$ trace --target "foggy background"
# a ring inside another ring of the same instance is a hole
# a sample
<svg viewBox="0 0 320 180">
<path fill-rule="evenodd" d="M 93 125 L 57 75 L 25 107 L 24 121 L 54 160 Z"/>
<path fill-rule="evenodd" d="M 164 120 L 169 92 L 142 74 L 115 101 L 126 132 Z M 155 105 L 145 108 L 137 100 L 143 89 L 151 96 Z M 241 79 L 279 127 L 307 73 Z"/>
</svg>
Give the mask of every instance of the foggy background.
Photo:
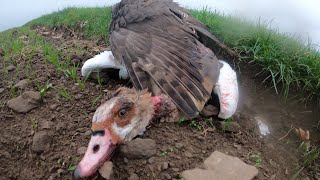
<svg viewBox="0 0 320 180">
<path fill-rule="evenodd" d="M 279 29 L 281 32 L 300 35 L 306 38 L 310 37 L 313 43 L 319 44 L 320 40 L 320 9 L 320 1 L 316 0 L 237 0 L 174 0 L 184 7 L 200 9 L 206 6 L 209 10 L 216 10 L 222 13 L 245 17 L 254 21 L 260 19 L 272 22 L 273 27 Z M 15 27 L 21 26 L 31 20 L 45 14 L 60 10 L 67 7 L 85 7 L 108 6 L 120 1 L 118 0 L 0 0 L 0 31 Z"/>
</svg>

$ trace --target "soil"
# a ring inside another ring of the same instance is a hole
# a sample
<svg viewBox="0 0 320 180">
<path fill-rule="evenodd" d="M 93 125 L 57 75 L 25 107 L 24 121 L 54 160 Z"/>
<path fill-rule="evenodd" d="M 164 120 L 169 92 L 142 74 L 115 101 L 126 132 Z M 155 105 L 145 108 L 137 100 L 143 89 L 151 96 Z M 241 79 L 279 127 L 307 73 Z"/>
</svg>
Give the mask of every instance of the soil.
<svg viewBox="0 0 320 180">
<path fill-rule="evenodd" d="M 314 127 L 314 119 L 320 117 L 303 109 L 309 108 L 295 103 L 285 104 L 273 91 L 269 86 L 261 85 L 261 79 L 255 75 L 257 66 L 240 63 L 239 83 L 241 96 L 238 110 L 233 119 L 241 126 L 238 132 L 226 132 L 214 126 L 220 120 L 214 116 L 211 122 L 200 117 L 195 122 L 169 123 L 153 122 L 142 137 L 156 140 L 158 154 L 151 160 L 145 159 L 127 159 L 116 152 L 112 160 L 114 165 L 114 179 L 126 179 L 135 172 L 141 179 L 163 179 L 167 178 L 178 179 L 181 172 L 198 166 L 215 150 L 237 157 L 247 163 L 258 167 L 259 173 L 256 179 L 289 179 L 297 170 L 297 165 L 301 156 L 297 151 L 300 141 L 292 132 L 281 141 L 277 140 L 290 130 L 292 124 L 296 127 L 309 128 L 314 144 L 319 143 L 315 134 L 319 134 L 319 130 Z M 0 179 L 72 179 L 72 169 L 81 159 L 83 155 L 77 150 L 86 146 L 90 138 L 91 119 L 95 110 L 108 94 L 120 86 L 131 86 L 128 82 L 111 79 L 100 87 L 96 81 L 91 79 L 87 81 L 85 89 L 81 91 L 75 81 L 66 78 L 64 74 L 58 73 L 53 65 L 45 62 L 43 55 L 38 53 L 33 58 L 32 68 L 35 72 L 36 76 L 24 91 L 30 90 L 37 91 L 37 84 L 45 85 L 48 80 L 56 87 L 66 87 L 72 98 L 70 100 L 60 96 L 51 88 L 45 95 L 41 106 L 25 114 L 16 113 L 3 104 L 12 98 L 10 90 L 7 86 L 11 81 L 16 82 L 26 78 L 25 70 L 26 62 L 23 58 L 19 59 L 19 68 L 9 72 L 8 77 L 1 77 L 0 88 L 5 88 L 4 92 L 0 93 L 1 102 L 0 111 L 0 119 L 2 126 L 0 130 Z M 63 29 L 48 29 L 41 26 L 33 29 L 46 40 L 52 42 L 56 48 L 66 53 L 66 57 L 61 57 L 62 61 L 68 56 L 75 62 L 81 63 L 106 49 L 108 45 L 101 41 L 94 41 L 86 39 L 79 34 Z M 32 151 L 34 133 L 45 131 L 51 147 L 38 155 Z M 299 175 L 303 178 L 315 179 L 320 178 L 319 168 L 306 168 Z M 257 123 L 257 116 L 262 117 L 270 129 L 270 134 L 263 136 L 259 130 Z M 102 179 L 98 174 L 91 179 Z M 168 168 L 160 168 L 164 164 L 168 164 Z M 17 95 L 21 94 L 22 90 L 18 90 Z M 77 73 L 80 77 L 80 66 Z"/>
</svg>

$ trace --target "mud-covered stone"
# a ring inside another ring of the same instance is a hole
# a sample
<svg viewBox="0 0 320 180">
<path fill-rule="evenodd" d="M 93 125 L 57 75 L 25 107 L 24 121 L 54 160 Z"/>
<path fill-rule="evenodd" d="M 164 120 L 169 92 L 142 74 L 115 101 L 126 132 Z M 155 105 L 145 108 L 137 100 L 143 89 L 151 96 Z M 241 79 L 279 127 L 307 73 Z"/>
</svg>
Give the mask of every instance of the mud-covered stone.
<svg viewBox="0 0 320 180">
<path fill-rule="evenodd" d="M 28 85 L 30 81 L 27 79 L 22 79 L 24 80 L 21 80 L 13 86 L 15 87 L 13 88 L 18 89 L 25 89 Z"/>
<path fill-rule="evenodd" d="M 139 177 L 136 173 L 132 173 L 129 177 L 129 179 L 127 180 L 139 180 Z"/>
<path fill-rule="evenodd" d="M 10 65 L 6 67 L 6 69 L 8 72 L 12 71 L 16 69 L 16 66 L 12 65 Z"/>
<path fill-rule="evenodd" d="M 197 168 L 191 170 L 187 170 L 182 173 L 181 176 L 186 180 L 193 180 L 195 179 L 200 180 L 223 179 L 229 180 L 233 179 L 242 180 L 250 180 L 254 178 L 258 173 L 258 169 L 255 167 L 247 164 L 240 160 L 239 158 L 235 157 L 229 156 L 218 151 L 214 151 L 210 156 L 210 157 L 205 160 L 203 167 L 203 169 Z"/>
<path fill-rule="evenodd" d="M 28 92 L 25 92 L 21 95 L 16 98 L 12 99 L 7 102 L 8 107 L 12 109 L 17 112 L 22 113 L 26 113 L 30 111 L 30 110 L 40 106 L 41 102 L 41 97 L 39 92 L 30 91 L 26 91 Z"/>
<path fill-rule="evenodd" d="M 87 147 L 79 147 L 77 150 L 78 155 L 84 155 L 87 149 Z"/>
<path fill-rule="evenodd" d="M 124 145 L 120 148 L 120 152 L 125 156 L 132 159 L 139 158 L 149 158 L 156 154 L 156 144 L 154 140 L 150 139 L 145 139 L 137 138 Z"/>
<path fill-rule="evenodd" d="M 99 172 L 102 177 L 108 180 L 112 178 L 113 172 L 113 163 L 111 161 L 107 161 L 99 168 Z"/>
<path fill-rule="evenodd" d="M 35 133 L 33 137 L 32 150 L 33 152 L 38 153 L 42 153 L 44 151 L 48 150 L 50 146 L 50 137 L 46 131 L 42 131 Z"/>
</svg>

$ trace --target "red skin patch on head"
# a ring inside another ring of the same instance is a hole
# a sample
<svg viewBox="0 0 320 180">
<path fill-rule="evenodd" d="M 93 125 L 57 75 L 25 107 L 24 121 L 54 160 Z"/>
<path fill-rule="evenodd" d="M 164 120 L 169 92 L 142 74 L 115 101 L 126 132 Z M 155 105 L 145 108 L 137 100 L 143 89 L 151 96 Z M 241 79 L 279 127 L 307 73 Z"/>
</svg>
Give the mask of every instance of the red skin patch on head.
<svg viewBox="0 0 320 180">
<path fill-rule="evenodd" d="M 152 99 L 155 111 L 158 111 L 156 110 L 160 109 L 161 105 L 161 98 L 157 96 L 151 96 L 150 98 Z"/>
</svg>

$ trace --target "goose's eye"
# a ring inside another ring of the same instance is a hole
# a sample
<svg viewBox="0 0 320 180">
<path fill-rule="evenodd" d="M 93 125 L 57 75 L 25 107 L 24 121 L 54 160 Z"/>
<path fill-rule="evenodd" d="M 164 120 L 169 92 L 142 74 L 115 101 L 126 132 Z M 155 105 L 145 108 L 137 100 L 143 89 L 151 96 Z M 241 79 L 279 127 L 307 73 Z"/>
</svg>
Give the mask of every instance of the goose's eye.
<svg viewBox="0 0 320 180">
<path fill-rule="evenodd" d="M 122 117 L 124 117 L 126 115 L 127 111 L 126 109 L 121 109 L 119 112 L 119 116 Z"/>
</svg>

